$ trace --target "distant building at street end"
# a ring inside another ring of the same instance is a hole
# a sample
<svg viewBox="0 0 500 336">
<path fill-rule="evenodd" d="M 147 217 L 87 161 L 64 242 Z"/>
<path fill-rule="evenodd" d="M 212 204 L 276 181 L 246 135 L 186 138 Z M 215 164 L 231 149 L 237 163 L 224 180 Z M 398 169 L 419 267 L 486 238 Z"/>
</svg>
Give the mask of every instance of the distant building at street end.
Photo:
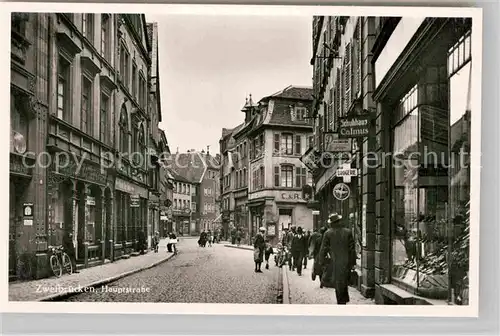
<svg viewBox="0 0 500 336">
<path fill-rule="evenodd" d="M 242 110 L 245 114 L 245 122 L 234 130 L 227 131 L 221 142 L 221 149 L 224 190 L 233 190 L 232 193 L 226 193 L 223 197 L 229 204 L 226 209 L 246 219 L 247 226 L 244 230 L 250 241 L 256 234 L 261 226 L 265 227 L 272 243 L 277 243 L 285 227 L 300 226 L 306 231 L 313 229 L 313 219 L 312 210 L 307 207 L 307 200 L 303 199 L 302 188 L 307 185 L 312 185 L 312 177 L 300 159 L 311 143 L 313 130 L 310 117 L 312 108 L 312 88 L 307 87 L 289 86 L 278 92 L 265 97 L 255 105 L 250 97 Z M 235 147 L 235 155 L 230 155 Z M 234 190 L 230 184 L 235 183 Z"/>
</svg>

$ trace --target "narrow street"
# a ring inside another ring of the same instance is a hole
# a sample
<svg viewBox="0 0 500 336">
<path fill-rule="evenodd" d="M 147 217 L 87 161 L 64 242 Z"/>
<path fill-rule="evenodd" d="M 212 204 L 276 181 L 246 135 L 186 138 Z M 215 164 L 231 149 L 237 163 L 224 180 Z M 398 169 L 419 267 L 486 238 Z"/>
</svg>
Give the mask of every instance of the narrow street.
<svg viewBox="0 0 500 336">
<path fill-rule="evenodd" d="M 106 286 L 114 289 L 141 288 L 148 289 L 147 293 L 118 293 L 114 290 L 103 291 L 97 290 L 92 293 L 83 293 L 70 297 L 65 301 L 96 302 L 153 302 L 228 303 L 268 303 L 272 304 L 277 302 L 278 268 L 273 268 L 261 274 L 253 272 L 253 259 L 251 251 L 224 247 L 224 244 L 216 244 L 211 247 L 201 248 L 197 247 L 197 239 L 189 238 L 182 240 L 179 245 L 179 254 L 170 260 L 155 267 L 121 279 Z"/>
</svg>

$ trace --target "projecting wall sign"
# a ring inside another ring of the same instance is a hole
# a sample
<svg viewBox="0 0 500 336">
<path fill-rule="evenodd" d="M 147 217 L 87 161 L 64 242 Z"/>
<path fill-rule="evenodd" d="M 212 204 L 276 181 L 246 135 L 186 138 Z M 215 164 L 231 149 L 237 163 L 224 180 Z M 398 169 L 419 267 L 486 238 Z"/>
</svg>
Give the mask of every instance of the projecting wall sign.
<svg viewBox="0 0 500 336">
<path fill-rule="evenodd" d="M 341 201 L 343 201 L 347 199 L 349 197 L 350 193 L 350 189 L 348 185 L 344 183 L 339 183 L 333 187 L 333 194 L 335 198 Z"/>
</svg>

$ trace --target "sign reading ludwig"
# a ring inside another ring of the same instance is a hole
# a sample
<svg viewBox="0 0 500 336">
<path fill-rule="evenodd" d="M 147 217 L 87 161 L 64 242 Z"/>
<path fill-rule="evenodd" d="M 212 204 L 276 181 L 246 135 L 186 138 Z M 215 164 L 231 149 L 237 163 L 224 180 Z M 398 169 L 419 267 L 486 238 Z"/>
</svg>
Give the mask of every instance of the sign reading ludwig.
<svg viewBox="0 0 500 336">
<path fill-rule="evenodd" d="M 363 116 L 352 116 L 340 119 L 339 132 L 339 138 L 352 138 L 367 137 L 369 133 L 371 117 L 368 114 Z"/>
</svg>

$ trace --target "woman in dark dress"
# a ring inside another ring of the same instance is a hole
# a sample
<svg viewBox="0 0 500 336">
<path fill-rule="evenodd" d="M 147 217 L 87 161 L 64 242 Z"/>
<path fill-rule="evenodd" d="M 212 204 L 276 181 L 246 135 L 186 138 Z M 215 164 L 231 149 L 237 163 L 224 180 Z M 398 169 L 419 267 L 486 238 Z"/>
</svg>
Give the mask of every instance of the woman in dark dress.
<svg viewBox="0 0 500 336">
<path fill-rule="evenodd" d="M 254 252 L 255 272 L 258 273 L 262 273 L 261 269 L 261 265 L 263 261 L 264 255 L 264 251 L 266 246 L 265 241 L 264 235 L 265 233 L 265 228 L 261 227 L 259 230 L 259 232 L 256 236 L 254 240 Z"/>
</svg>

